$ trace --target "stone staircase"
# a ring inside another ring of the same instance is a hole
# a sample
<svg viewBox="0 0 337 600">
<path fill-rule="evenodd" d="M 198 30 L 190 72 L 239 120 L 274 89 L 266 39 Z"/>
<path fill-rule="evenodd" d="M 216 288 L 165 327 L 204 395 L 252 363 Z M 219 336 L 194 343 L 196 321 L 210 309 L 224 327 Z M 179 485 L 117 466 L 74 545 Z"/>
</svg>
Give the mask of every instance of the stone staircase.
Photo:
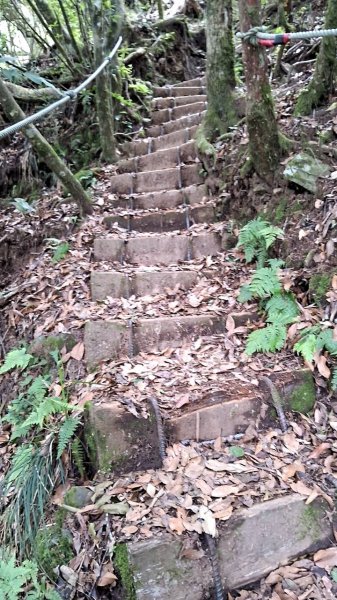
<svg viewBox="0 0 337 600">
<path fill-rule="evenodd" d="M 211 281 L 224 275 L 205 266 L 209 257 L 221 256 L 229 246 L 229 236 L 217 218 L 217 202 L 209 193 L 194 138 L 206 106 L 205 83 L 201 77 L 178 85 L 154 89 L 152 121 L 141 138 L 125 145 L 125 158 L 119 162 L 117 171 L 111 180 L 111 191 L 114 196 L 109 214 L 105 219 L 107 233 L 94 242 L 95 268 L 90 276 L 93 301 L 103 302 L 108 298 L 135 298 L 164 294 L 169 290 L 179 290 L 187 295 L 205 277 Z M 304 500 L 299 496 L 291 496 L 265 502 L 243 512 L 221 530 L 218 550 L 222 575 L 230 588 L 254 581 L 286 559 L 327 544 L 331 530 L 324 518 L 324 510 L 320 504 L 317 509 L 317 525 L 302 536 L 294 537 L 305 510 Z M 253 313 L 234 312 L 229 307 L 220 314 L 192 309 L 192 314 L 173 315 L 169 312 L 159 317 L 129 315 L 124 319 L 100 319 L 88 322 L 85 328 L 85 348 L 88 367 L 92 368 L 104 361 L 131 361 L 143 353 L 160 353 L 170 349 L 191 347 L 199 339 L 201 344 L 226 341 L 229 316 L 235 328 L 247 326 L 258 317 Z M 220 368 L 216 377 L 200 388 L 195 403 L 165 417 L 165 431 L 170 442 L 185 440 L 201 441 L 239 434 L 257 419 L 262 401 L 269 401 L 269 391 L 255 385 L 243 377 L 234 378 Z M 97 469 L 118 472 L 159 467 L 161 463 L 157 423 L 150 402 L 141 416 L 135 417 L 121 401 L 117 385 L 115 394 L 91 406 L 87 431 L 95 456 Z M 210 566 L 206 559 L 189 560 L 180 556 L 180 540 L 165 534 L 149 540 L 129 544 L 129 555 L 136 583 L 136 600 L 207 599 L 212 583 Z M 296 368 L 270 375 L 282 389 L 286 405 L 291 408 L 296 398 L 313 392 L 312 376 L 306 371 Z M 177 361 L 177 369 L 187 368 Z"/>
</svg>

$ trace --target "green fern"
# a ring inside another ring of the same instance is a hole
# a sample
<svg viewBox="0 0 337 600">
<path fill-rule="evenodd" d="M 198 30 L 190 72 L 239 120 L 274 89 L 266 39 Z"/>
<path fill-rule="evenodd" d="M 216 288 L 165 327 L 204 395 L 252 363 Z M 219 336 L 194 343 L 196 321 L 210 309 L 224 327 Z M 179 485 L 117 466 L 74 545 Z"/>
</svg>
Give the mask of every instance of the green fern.
<svg viewBox="0 0 337 600">
<path fill-rule="evenodd" d="M 266 298 L 280 292 L 281 290 L 281 284 L 277 275 L 277 271 L 270 267 L 265 267 L 257 270 L 253 275 L 251 281 L 248 286 L 254 298 Z"/>
<path fill-rule="evenodd" d="M 257 352 L 274 352 L 282 349 L 286 340 L 287 328 L 282 324 L 272 323 L 261 329 L 259 329 L 249 334 L 245 350 L 246 354 L 251 355 Z"/>
<path fill-rule="evenodd" d="M 75 463 L 77 469 L 82 479 L 84 479 L 85 472 L 84 461 L 85 454 L 84 453 L 83 445 L 81 441 L 77 436 L 72 443 L 71 448 L 72 453 L 72 457 Z"/>
<path fill-rule="evenodd" d="M 75 432 L 79 425 L 79 418 L 75 417 L 67 417 L 63 423 L 59 431 L 58 438 L 57 455 L 57 459 L 61 458 L 63 452 L 72 438 Z"/>
<path fill-rule="evenodd" d="M 267 321 L 271 323 L 277 323 L 285 325 L 292 323 L 296 318 L 299 314 L 299 309 L 296 302 L 294 295 L 291 293 L 280 292 L 275 294 L 267 301 L 265 306 L 267 313 Z"/>
<path fill-rule="evenodd" d="M 19 349 L 15 349 L 9 352 L 6 356 L 5 361 L 0 370 L 0 375 L 5 373 L 16 368 L 22 369 L 26 369 L 27 367 L 34 357 L 26 351 L 25 347 Z"/>
<path fill-rule="evenodd" d="M 258 217 L 258 218 L 249 222 L 240 230 L 238 243 L 238 247 L 243 247 L 245 254 L 245 259 L 249 264 L 255 257 L 257 260 L 257 268 L 260 268 L 264 266 L 267 258 L 268 250 L 277 239 L 282 239 L 284 234 L 280 228 L 272 225 L 268 222 Z"/>
<path fill-rule="evenodd" d="M 6 484 L 8 485 L 14 482 L 20 482 L 30 468 L 34 460 L 34 454 L 35 450 L 32 444 L 24 444 L 18 448 L 14 454 L 12 461 L 11 466 L 5 478 Z"/>
<path fill-rule="evenodd" d="M 313 333 L 308 332 L 308 333 L 303 332 L 301 338 L 298 342 L 294 344 L 294 351 L 301 355 L 305 361 L 310 362 L 313 360 L 317 347 L 317 336 Z"/>
<path fill-rule="evenodd" d="M 331 356 L 337 356 L 337 342 L 333 336 L 333 330 L 330 328 L 321 331 L 318 337 L 317 342 L 317 350 L 324 349 L 328 351 Z"/>
</svg>

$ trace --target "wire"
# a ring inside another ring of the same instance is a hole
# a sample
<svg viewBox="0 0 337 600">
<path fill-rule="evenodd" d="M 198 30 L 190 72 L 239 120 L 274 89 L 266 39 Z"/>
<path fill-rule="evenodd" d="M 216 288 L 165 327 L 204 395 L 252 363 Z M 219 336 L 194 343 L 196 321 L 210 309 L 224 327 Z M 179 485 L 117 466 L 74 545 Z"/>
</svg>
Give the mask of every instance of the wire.
<svg viewBox="0 0 337 600">
<path fill-rule="evenodd" d="M 21 121 L 17 122 L 6 128 L 0 131 L 0 140 L 43 118 L 51 112 L 75 97 L 96 78 L 112 59 L 116 53 L 122 42 L 122 37 L 119 37 L 117 42 L 109 54 L 98 68 L 82 83 L 77 87 L 64 93 L 63 97 L 50 105 L 42 109 L 36 113 L 27 117 Z"/>
</svg>

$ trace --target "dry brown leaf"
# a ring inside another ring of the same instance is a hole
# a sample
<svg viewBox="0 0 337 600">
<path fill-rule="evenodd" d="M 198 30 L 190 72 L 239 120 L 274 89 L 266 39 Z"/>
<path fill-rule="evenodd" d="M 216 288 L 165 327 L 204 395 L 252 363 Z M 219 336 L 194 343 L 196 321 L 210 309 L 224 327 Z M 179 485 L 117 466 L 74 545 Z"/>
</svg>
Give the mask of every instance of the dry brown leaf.
<svg viewBox="0 0 337 600">
<path fill-rule="evenodd" d="M 201 549 L 190 548 L 186 548 L 181 551 L 180 556 L 181 558 L 185 558 L 191 560 L 199 560 L 204 557 L 205 554 L 203 550 Z"/>
<path fill-rule="evenodd" d="M 298 482 L 290 484 L 290 488 L 295 492 L 302 495 L 306 496 L 310 496 L 312 494 L 313 490 L 311 489 L 302 482 L 300 481 L 298 481 Z"/>
<path fill-rule="evenodd" d="M 216 519 L 224 521 L 228 520 L 231 516 L 233 512 L 233 507 L 231 506 L 226 507 L 228 508 L 220 509 L 218 510 L 213 513 L 215 518 Z"/>
<path fill-rule="evenodd" d="M 324 443 L 319 444 L 310 454 L 308 458 L 311 459 L 316 459 L 318 458 L 327 450 L 331 448 L 331 444 L 327 442 L 322 442 Z"/>
<path fill-rule="evenodd" d="M 180 535 L 185 531 L 185 527 L 182 518 L 172 517 L 168 519 L 169 528 L 173 531 L 174 531 Z"/>
<path fill-rule="evenodd" d="M 211 495 L 212 497 L 217 498 L 224 498 L 232 494 L 233 495 L 237 494 L 240 490 L 241 489 L 237 486 L 223 485 L 219 486 L 218 486 L 212 490 Z"/>
<path fill-rule="evenodd" d="M 151 483 L 150 482 L 147 486 L 146 491 L 148 495 L 153 499 L 156 494 L 157 490 L 155 486 Z"/>
<path fill-rule="evenodd" d="M 228 337 L 230 337 L 233 333 L 236 327 L 234 318 L 230 315 L 227 317 L 226 324 L 226 329 L 228 333 Z"/>
<path fill-rule="evenodd" d="M 314 360 L 316 365 L 319 372 L 324 378 L 329 379 L 331 374 L 331 372 L 327 365 L 327 360 L 325 356 L 323 355 L 319 355 L 316 353 L 314 357 Z"/>
<path fill-rule="evenodd" d="M 212 471 L 219 472 L 223 471 L 233 473 L 237 473 L 252 472 L 257 470 L 257 469 L 241 463 L 240 462 L 230 463 L 226 463 L 222 461 L 214 459 L 209 459 L 211 460 L 206 461 L 206 467 Z"/>
<path fill-rule="evenodd" d="M 103 574 L 98 578 L 97 582 L 97 586 L 100 587 L 110 586 L 114 587 L 116 585 L 117 577 L 113 572 L 113 566 L 109 565 L 108 570 L 105 570 L 105 566 L 103 569 Z"/>
<path fill-rule="evenodd" d="M 337 565 L 337 547 L 335 546 L 324 550 L 320 550 L 314 554 L 314 561 L 316 565 L 322 568 L 329 568 Z"/>
<path fill-rule="evenodd" d="M 204 494 L 208 496 L 210 495 L 212 491 L 212 487 L 205 482 L 204 480 L 200 479 L 196 479 L 194 483 L 195 486 Z"/>
<path fill-rule="evenodd" d="M 190 402 L 190 395 L 188 394 L 182 394 L 176 401 L 176 408 L 180 408 Z"/>
<path fill-rule="evenodd" d="M 82 342 L 80 342 L 76 344 L 69 354 L 74 359 L 78 361 L 82 360 L 82 359 L 84 355 L 84 343 Z"/>
<path fill-rule="evenodd" d="M 295 462 L 286 466 L 282 469 L 282 480 L 285 481 L 292 477 L 298 472 L 305 472 L 305 469 L 303 465 L 299 462 Z"/>
<path fill-rule="evenodd" d="M 293 432 L 289 432 L 291 433 L 285 433 L 283 436 L 283 441 L 286 447 L 287 448 L 292 452 L 293 452 L 297 453 L 300 445 L 298 440 Z"/>
<path fill-rule="evenodd" d="M 131 526 L 126 526 L 122 528 L 122 532 L 126 535 L 128 536 L 137 533 L 138 529 L 138 527 L 134 525 L 129 525 Z"/>
</svg>

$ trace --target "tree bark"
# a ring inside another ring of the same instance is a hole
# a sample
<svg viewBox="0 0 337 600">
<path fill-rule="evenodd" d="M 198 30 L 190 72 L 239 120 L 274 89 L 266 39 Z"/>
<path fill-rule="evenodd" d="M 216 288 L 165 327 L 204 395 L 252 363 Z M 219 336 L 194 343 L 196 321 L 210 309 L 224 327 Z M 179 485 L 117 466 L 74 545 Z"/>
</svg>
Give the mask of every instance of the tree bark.
<svg viewBox="0 0 337 600">
<path fill-rule="evenodd" d="M 79 206 L 81 215 L 91 214 L 93 209 L 90 199 L 78 180 L 74 176 L 68 168 L 58 156 L 52 147 L 34 125 L 30 125 L 25 128 L 23 132 L 25 136 L 29 141 L 39 157 L 57 177 Z M 19 121 L 25 118 L 25 114 L 15 100 L 13 96 L 1 78 L 0 80 L 0 103 L 3 108 L 5 114 L 10 121 L 15 122 Z"/>
<path fill-rule="evenodd" d="M 100 65 L 117 39 L 121 29 L 124 13 L 122 0 L 112 0 L 109 3 L 109 10 L 102 0 L 94 2 L 89 0 L 88 5 L 92 23 L 93 36 L 95 60 L 96 66 Z M 116 145 L 114 131 L 114 121 L 112 91 L 111 74 L 108 67 L 97 77 L 96 84 L 96 107 L 98 119 L 102 154 L 102 159 L 107 162 L 112 163 L 116 161 Z"/>
<path fill-rule="evenodd" d="M 59 99 L 61 96 L 55 88 L 49 87 L 44 88 L 36 89 L 27 88 L 17 84 L 6 82 L 6 85 L 8 89 L 13 95 L 15 98 L 20 99 L 27 102 L 33 102 L 44 101 L 54 99 Z"/>
<path fill-rule="evenodd" d="M 268 79 L 266 55 L 264 48 L 260 46 L 255 46 L 247 42 L 243 42 L 243 58 L 247 91 L 247 124 L 249 139 L 249 151 L 253 167 L 260 177 L 271 182 L 280 161 L 281 149 L 271 90 Z M 239 0 L 240 26 L 242 32 L 246 32 L 252 28 L 260 25 L 260 0 Z"/>
<path fill-rule="evenodd" d="M 164 11 L 163 4 L 162 0 L 157 0 L 157 5 L 159 17 L 159 19 L 163 20 L 164 18 Z"/>
<path fill-rule="evenodd" d="M 206 73 L 207 85 L 207 96 L 208 104 L 206 116 L 204 122 L 204 132 L 207 139 L 214 139 L 217 135 L 221 135 L 227 131 L 229 126 L 233 125 L 237 120 L 233 93 L 235 86 L 234 57 L 234 50 L 232 24 L 232 0 L 208 0 L 207 4 L 206 17 L 207 59 Z"/>
<path fill-rule="evenodd" d="M 337 70 L 337 63 L 336 56 L 337 44 L 336 37 L 332 36 L 323 38 L 321 44 L 316 63 L 314 75 L 308 87 L 301 92 L 297 101 L 295 108 L 295 115 L 307 115 L 311 113 L 313 109 L 324 103 L 334 91 L 336 82 Z M 328 0 L 325 22 L 325 29 L 337 28 L 337 0 Z"/>
</svg>

